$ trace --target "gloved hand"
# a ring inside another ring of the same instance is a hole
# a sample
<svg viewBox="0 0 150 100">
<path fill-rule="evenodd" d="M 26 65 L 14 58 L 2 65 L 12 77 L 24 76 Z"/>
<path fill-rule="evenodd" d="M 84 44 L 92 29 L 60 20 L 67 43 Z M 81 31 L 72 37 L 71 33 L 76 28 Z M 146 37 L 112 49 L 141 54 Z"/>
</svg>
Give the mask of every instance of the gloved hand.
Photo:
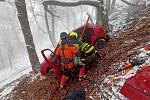
<svg viewBox="0 0 150 100">
<path fill-rule="evenodd" d="M 78 65 L 78 57 L 74 57 L 73 61 L 74 65 Z"/>
<path fill-rule="evenodd" d="M 74 65 L 84 65 L 84 63 L 82 63 L 80 57 L 74 57 L 74 60 L 73 61 Z"/>
</svg>

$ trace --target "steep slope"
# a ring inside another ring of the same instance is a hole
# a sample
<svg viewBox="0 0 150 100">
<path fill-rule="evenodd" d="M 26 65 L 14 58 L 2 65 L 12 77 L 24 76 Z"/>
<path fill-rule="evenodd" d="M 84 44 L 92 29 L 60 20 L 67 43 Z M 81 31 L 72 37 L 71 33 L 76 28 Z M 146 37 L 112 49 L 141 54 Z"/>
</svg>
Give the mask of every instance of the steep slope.
<svg viewBox="0 0 150 100">
<path fill-rule="evenodd" d="M 107 75 L 109 75 L 118 69 L 120 64 L 119 62 L 126 62 L 128 58 L 134 56 L 138 54 L 137 49 L 143 46 L 145 43 L 150 41 L 150 8 L 146 8 L 143 12 L 145 12 L 141 15 L 139 15 L 140 19 L 132 21 L 133 22 L 124 27 L 122 31 L 113 34 L 110 41 L 106 47 L 102 49 L 99 53 L 101 56 L 93 62 L 95 64 L 91 64 L 90 67 L 93 67 L 89 70 L 88 70 L 86 74 L 88 78 L 88 80 L 83 80 L 85 81 L 80 82 L 75 79 L 75 81 L 71 83 L 67 83 L 67 87 L 61 91 L 60 92 L 59 87 L 58 80 L 54 77 L 56 76 L 52 75 L 46 77 L 38 76 L 33 80 L 32 81 L 31 75 L 24 78 L 21 81 L 16 87 L 11 94 L 10 94 L 6 96 L 10 99 L 7 100 L 17 100 L 21 99 L 26 100 L 60 100 L 70 91 L 80 87 L 85 88 L 87 96 L 86 95 L 87 100 L 91 100 L 91 96 L 94 99 L 98 100 L 99 98 L 98 93 L 102 91 L 94 85 L 99 85 L 104 80 Z M 116 64 L 115 67 L 111 65 Z"/>
</svg>

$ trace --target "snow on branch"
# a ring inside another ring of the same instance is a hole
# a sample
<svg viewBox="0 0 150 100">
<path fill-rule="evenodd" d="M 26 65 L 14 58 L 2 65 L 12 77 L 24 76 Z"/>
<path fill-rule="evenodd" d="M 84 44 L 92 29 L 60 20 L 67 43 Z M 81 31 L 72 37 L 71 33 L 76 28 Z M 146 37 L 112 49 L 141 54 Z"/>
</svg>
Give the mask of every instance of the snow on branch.
<svg viewBox="0 0 150 100">
<path fill-rule="evenodd" d="M 89 0 L 74 2 L 67 2 L 55 1 L 51 0 L 53 1 L 44 1 L 43 4 L 45 6 L 51 5 L 55 5 L 65 7 L 65 6 L 70 7 L 75 6 L 86 5 L 93 6 L 97 8 L 100 6 L 100 2 L 98 1 L 89 1 Z"/>
<path fill-rule="evenodd" d="M 138 5 L 133 3 L 126 1 L 128 0 L 120 0 L 123 2 L 127 4 L 128 5 L 132 6 L 136 6 Z"/>
</svg>

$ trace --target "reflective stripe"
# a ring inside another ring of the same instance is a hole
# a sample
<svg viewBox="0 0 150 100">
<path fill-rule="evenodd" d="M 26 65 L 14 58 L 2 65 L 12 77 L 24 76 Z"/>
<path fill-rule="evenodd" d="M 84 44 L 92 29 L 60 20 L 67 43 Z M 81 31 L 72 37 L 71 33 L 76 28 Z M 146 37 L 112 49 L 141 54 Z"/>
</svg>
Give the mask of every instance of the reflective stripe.
<svg viewBox="0 0 150 100">
<path fill-rule="evenodd" d="M 85 42 L 81 44 L 80 49 L 82 49 L 82 48 L 85 43 Z"/>
<path fill-rule="evenodd" d="M 81 51 L 84 51 L 84 49 L 88 44 L 89 43 L 85 43 L 81 49 Z"/>
<path fill-rule="evenodd" d="M 85 58 L 81 58 L 81 61 L 85 61 Z"/>
<path fill-rule="evenodd" d="M 89 44 L 85 45 L 85 47 L 83 48 L 83 52 L 86 52 L 87 47 L 88 49 Z"/>
<path fill-rule="evenodd" d="M 90 45 L 88 45 L 84 48 L 84 52 L 85 52 L 91 48 Z"/>
<path fill-rule="evenodd" d="M 87 53 L 91 52 L 94 48 L 94 47 L 93 45 L 90 49 L 85 52 L 86 53 Z"/>
</svg>

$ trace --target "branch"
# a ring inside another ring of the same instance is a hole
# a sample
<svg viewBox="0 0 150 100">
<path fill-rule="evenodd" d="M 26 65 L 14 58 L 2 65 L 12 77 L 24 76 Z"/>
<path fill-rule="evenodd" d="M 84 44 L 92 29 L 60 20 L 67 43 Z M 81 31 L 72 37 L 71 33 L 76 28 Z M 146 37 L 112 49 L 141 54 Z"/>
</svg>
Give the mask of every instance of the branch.
<svg viewBox="0 0 150 100">
<path fill-rule="evenodd" d="M 137 4 L 131 3 L 125 0 L 120 0 L 123 2 L 127 4 L 128 5 L 133 6 L 137 6 Z"/>
<path fill-rule="evenodd" d="M 41 27 L 38 22 L 34 11 L 34 7 L 33 7 L 31 2 L 29 1 L 31 7 L 32 15 L 33 13 L 33 18 L 34 18 L 37 25 L 40 30 L 44 33 L 46 33 Z"/>
<path fill-rule="evenodd" d="M 97 1 L 90 1 L 86 0 L 84 1 L 72 2 L 68 2 L 54 1 L 44 1 L 43 4 L 45 6 L 51 5 L 55 5 L 65 7 L 65 6 L 70 7 L 74 6 L 87 5 L 96 7 L 96 8 L 100 6 L 99 4 L 101 3 Z"/>
<path fill-rule="evenodd" d="M 52 38 L 50 34 L 51 32 L 49 28 L 48 17 L 46 10 L 47 7 L 44 7 L 44 11 L 46 24 L 47 30 L 49 34 L 50 40 L 54 48 L 55 48 L 55 44 L 53 43 Z"/>
<path fill-rule="evenodd" d="M 50 14 L 55 17 L 60 17 L 58 16 L 53 14 L 53 12 L 52 12 L 47 8 L 49 7 L 45 7 L 45 10 Z"/>
</svg>

